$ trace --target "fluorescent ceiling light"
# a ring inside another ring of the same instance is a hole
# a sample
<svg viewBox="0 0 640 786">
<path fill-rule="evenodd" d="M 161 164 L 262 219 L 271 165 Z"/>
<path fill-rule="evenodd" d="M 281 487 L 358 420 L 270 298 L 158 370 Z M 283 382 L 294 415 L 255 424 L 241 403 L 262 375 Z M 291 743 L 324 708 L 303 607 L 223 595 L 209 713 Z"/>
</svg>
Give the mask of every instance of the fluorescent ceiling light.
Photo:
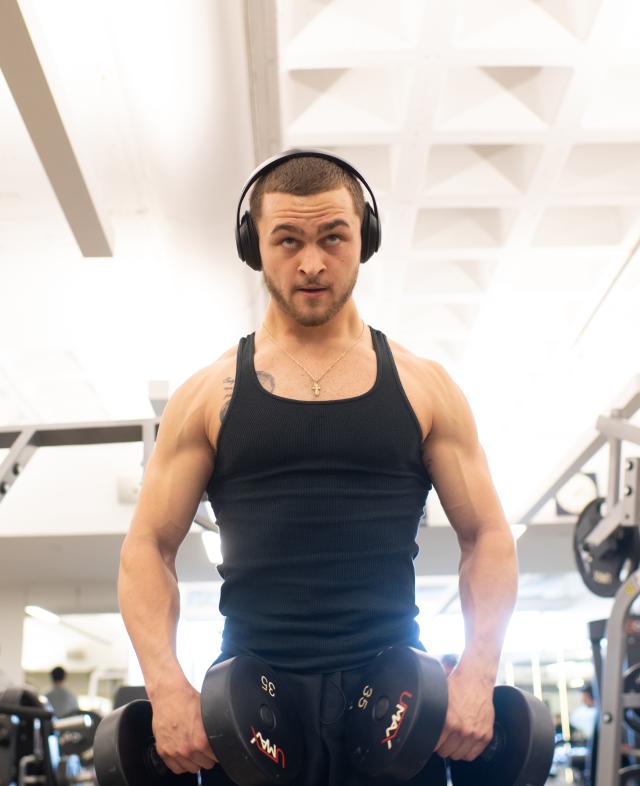
<svg viewBox="0 0 640 786">
<path fill-rule="evenodd" d="M 221 545 L 219 533 L 210 530 L 206 530 L 201 533 L 202 540 L 208 559 L 212 564 L 217 565 L 221 563 L 222 561 Z"/>
<path fill-rule="evenodd" d="M 29 605 L 25 607 L 25 613 L 30 616 L 41 621 L 48 623 L 56 624 L 60 622 L 60 617 L 57 615 L 41 607 L 33 605 Z"/>
</svg>

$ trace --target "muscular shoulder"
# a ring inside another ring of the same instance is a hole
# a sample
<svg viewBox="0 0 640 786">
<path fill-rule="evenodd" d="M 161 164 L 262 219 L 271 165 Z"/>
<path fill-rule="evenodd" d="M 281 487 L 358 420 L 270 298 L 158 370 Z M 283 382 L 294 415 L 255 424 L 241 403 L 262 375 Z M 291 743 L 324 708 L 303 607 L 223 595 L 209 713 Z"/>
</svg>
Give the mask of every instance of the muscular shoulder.
<svg viewBox="0 0 640 786">
<path fill-rule="evenodd" d="M 428 413 L 429 431 L 436 427 L 442 428 L 444 424 L 452 424 L 457 418 L 460 412 L 465 410 L 468 406 L 462 392 L 443 365 L 429 358 L 421 357 L 395 341 L 389 340 L 395 362 L 404 386 Z"/>
<path fill-rule="evenodd" d="M 421 357 L 397 342 L 389 339 L 389 343 L 396 365 L 401 373 L 408 374 L 423 390 L 428 391 L 438 398 L 445 396 L 450 389 L 455 384 L 443 366 L 439 363 L 428 358 Z"/>
<path fill-rule="evenodd" d="M 227 350 L 209 366 L 203 368 L 196 372 L 177 388 L 172 398 L 179 402 L 185 411 L 185 415 L 189 412 L 202 412 L 202 423 L 210 438 L 217 430 L 220 410 L 224 407 L 227 388 L 232 388 L 236 369 L 237 344 Z"/>
</svg>

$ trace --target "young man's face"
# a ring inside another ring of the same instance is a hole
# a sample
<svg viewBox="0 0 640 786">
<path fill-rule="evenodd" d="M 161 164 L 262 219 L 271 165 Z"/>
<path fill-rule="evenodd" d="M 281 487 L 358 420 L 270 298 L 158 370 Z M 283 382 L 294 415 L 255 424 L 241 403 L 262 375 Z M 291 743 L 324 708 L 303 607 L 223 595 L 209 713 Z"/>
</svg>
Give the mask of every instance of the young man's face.
<svg viewBox="0 0 640 786">
<path fill-rule="evenodd" d="M 257 226 L 265 283 L 276 304 L 300 324 L 307 326 L 322 325 L 334 317 L 349 299 L 357 279 L 361 246 L 360 229 L 361 221 L 354 209 L 352 198 L 346 187 L 309 196 L 299 196 L 283 193 L 265 193 L 262 200 L 262 213 Z"/>
</svg>

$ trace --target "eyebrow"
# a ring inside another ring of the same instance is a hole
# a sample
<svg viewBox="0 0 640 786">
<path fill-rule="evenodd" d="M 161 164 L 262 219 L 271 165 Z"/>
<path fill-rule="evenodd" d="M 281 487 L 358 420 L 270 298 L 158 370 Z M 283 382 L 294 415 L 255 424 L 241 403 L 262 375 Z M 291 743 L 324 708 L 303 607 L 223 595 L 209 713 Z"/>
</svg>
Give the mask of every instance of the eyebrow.
<svg viewBox="0 0 640 786">
<path fill-rule="evenodd" d="M 284 231 L 301 236 L 305 235 L 304 231 L 297 226 L 292 224 L 278 224 L 271 230 L 270 235 L 272 235 L 280 231 Z M 318 232 L 326 232 L 341 226 L 350 228 L 348 222 L 343 219 L 337 219 L 318 226 Z"/>
</svg>

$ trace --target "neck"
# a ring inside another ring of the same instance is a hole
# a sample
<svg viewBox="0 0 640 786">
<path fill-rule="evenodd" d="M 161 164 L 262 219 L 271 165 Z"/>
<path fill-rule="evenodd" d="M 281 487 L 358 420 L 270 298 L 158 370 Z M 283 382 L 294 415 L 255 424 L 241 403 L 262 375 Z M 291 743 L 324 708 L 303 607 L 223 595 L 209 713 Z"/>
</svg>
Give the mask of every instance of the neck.
<svg viewBox="0 0 640 786">
<path fill-rule="evenodd" d="M 278 341 L 320 346 L 335 342 L 344 342 L 357 339 L 361 333 L 363 322 L 353 301 L 348 302 L 332 319 L 322 325 L 310 326 L 302 325 L 289 315 L 276 306 L 271 299 L 262 323 Z"/>
</svg>

